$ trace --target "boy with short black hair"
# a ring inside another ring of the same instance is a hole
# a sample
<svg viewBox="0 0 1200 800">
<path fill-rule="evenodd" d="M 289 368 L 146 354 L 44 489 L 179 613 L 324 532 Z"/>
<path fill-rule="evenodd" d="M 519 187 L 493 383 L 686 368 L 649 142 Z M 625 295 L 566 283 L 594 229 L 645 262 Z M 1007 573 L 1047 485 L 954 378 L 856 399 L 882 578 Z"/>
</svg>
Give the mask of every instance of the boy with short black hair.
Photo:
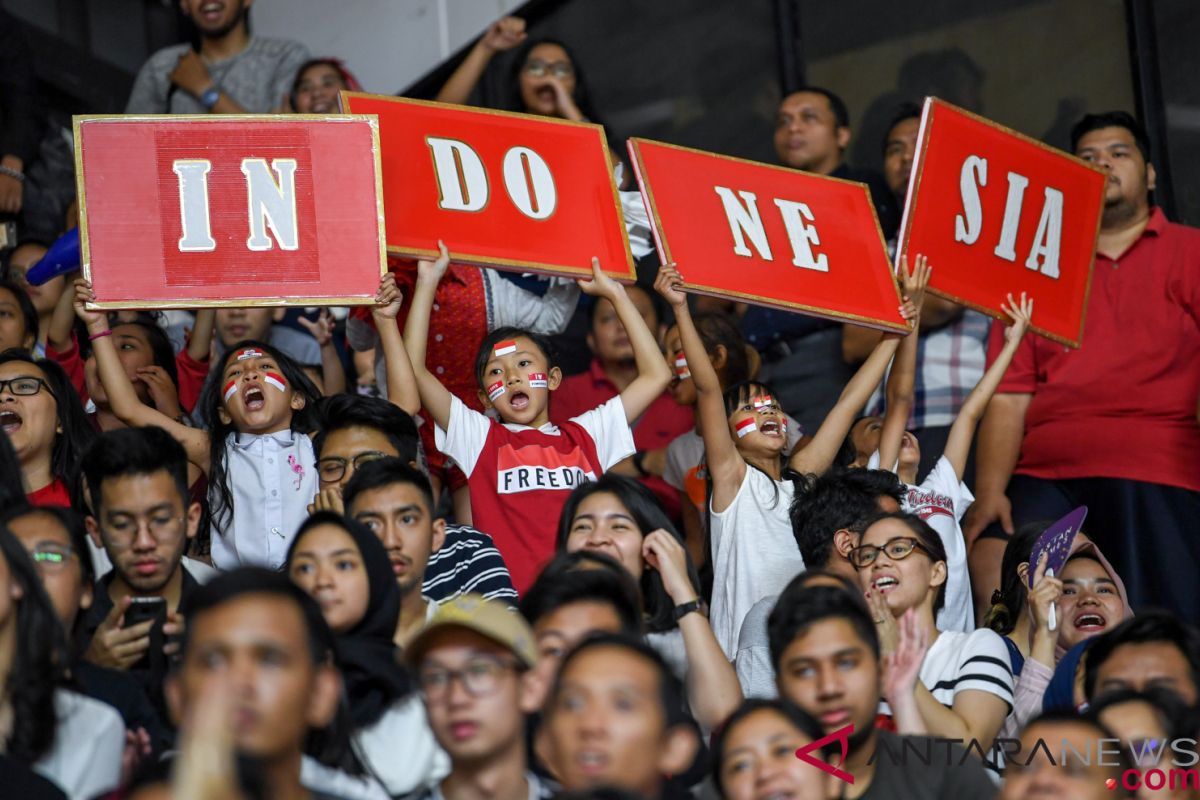
<svg viewBox="0 0 1200 800">
<path fill-rule="evenodd" d="M 474 411 L 452 394 L 425 365 L 430 314 L 437 285 L 450 263 L 444 244 L 438 260 L 419 262 L 416 287 L 404 337 L 423 405 L 436 423 L 436 444 L 473 480 L 469 482 L 473 523 L 492 534 L 506 559 L 518 592 L 530 584 L 540 565 L 554 552 L 557 519 L 569 491 L 582 481 L 591 480 L 635 451 L 630 426 L 664 390 L 671 376 L 653 335 L 620 284 L 601 271 L 598 259 L 593 259 L 593 279 L 578 281 L 582 292 L 611 301 L 631 339 L 639 376 L 614 399 L 557 427 L 549 422 L 549 393 L 557 389 L 563 376 L 537 336 L 514 328 L 498 329 L 485 338 L 475 363 L 482 403 L 500 418 L 499 424 Z"/>
</svg>

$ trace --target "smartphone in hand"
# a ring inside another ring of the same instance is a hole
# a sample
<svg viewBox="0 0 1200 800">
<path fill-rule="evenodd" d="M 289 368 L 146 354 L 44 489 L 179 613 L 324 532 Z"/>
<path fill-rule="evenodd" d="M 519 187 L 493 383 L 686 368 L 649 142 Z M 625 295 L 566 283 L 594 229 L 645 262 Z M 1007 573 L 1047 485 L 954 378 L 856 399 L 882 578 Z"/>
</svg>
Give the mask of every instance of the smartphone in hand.
<svg viewBox="0 0 1200 800">
<path fill-rule="evenodd" d="M 154 621 L 149 633 L 149 646 L 145 656 L 130 667 L 134 670 L 148 670 L 156 675 L 164 675 L 166 665 L 163 649 L 165 642 L 163 630 L 167 616 L 167 607 L 165 597 L 145 597 L 143 598 L 132 598 L 130 607 L 125 611 L 123 627 L 130 627 L 150 621 Z"/>
</svg>

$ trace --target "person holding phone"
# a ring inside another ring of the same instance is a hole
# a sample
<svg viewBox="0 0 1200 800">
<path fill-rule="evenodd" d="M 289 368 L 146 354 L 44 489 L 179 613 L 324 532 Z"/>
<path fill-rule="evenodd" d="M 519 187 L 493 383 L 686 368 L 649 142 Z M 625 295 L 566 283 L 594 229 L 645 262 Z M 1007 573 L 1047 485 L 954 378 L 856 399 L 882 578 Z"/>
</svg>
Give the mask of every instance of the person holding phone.
<svg viewBox="0 0 1200 800">
<path fill-rule="evenodd" d="M 173 639 L 182 633 L 188 599 L 201 583 L 185 565 L 184 552 L 197 531 L 201 514 L 200 504 L 190 501 L 187 482 L 187 459 L 183 449 L 170 434 L 156 427 L 118 429 L 102 434 L 84 456 L 83 468 L 93 514 L 85 519 L 90 536 L 112 561 L 113 569 L 96 583 L 93 602 L 82 622 L 84 639 L 89 642 L 84 657 L 100 666 L 129 671 L 141 680 L 151 700 L 162 709 L 161 688 L 169 658 L 176 648 Z"/>
</svg>

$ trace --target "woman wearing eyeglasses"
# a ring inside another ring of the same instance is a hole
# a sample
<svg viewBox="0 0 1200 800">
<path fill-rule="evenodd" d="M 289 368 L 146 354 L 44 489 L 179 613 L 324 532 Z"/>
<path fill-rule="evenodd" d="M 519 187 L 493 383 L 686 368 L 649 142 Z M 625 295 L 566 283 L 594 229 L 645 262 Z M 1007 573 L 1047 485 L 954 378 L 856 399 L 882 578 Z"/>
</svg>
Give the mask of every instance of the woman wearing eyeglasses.
<svg viewBox="0 0 1200 800">
<path fill-rule="evenodd" d="M 891 715 L 899 733 L 928 735 L 960 740 L 970 749 L 990 755 L 990 747 L 1013 704 L 1013 679 L 1006 647 L 998 633 L 985 628 L 968 633 L 938 630 L 934 619 L 943 602 L 947 575 L 946 552 L 938 534 L 915 514 L 891 513 L 878 516 L 865 530 L 858 546 L 849 553 L 879 632 L 883 661 L 883 714 Z"/>
<path fill-rule="evenodd" d="M 94 436 L 81 402 L 66 373 L 52 361 L 34 358 L 24 350 L 10 349 L 0 353 L 0 428 L 7 435 L 20 462 L 22 480 L 28 501 L 33 505 L 71 506 L 80 457 Z"/>
</svg>

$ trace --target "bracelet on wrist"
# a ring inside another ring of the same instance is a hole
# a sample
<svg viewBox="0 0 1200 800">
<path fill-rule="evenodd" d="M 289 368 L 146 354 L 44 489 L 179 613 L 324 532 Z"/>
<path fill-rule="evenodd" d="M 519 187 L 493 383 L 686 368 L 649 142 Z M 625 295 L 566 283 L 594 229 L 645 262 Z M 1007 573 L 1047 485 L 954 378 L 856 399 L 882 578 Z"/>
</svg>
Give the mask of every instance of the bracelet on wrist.
<svg viewBox="0 0 1200 800">
<path fill-rule="evenodd" d="M 25 181 L 25 176 L 22 171 L 0 164 L 0 175 L 4 175 L 14 179 L 22 183 Z"/>
<path fill-rule="evenodd" d="M 689 602 L 676 605 L 673 610 L 673 617 L 674 621 L 678 622 L 685 616 L 691 613 L 700 611 L 702 607 L 701 601 L 698 598 Z"/>
<path fill-rule="evenodd" d="M 99 332 L 89 334 L 89 341 L 94 341 L 100 338 L 113 335 L 111 329 L 106 329 Z"/>
</svg>

